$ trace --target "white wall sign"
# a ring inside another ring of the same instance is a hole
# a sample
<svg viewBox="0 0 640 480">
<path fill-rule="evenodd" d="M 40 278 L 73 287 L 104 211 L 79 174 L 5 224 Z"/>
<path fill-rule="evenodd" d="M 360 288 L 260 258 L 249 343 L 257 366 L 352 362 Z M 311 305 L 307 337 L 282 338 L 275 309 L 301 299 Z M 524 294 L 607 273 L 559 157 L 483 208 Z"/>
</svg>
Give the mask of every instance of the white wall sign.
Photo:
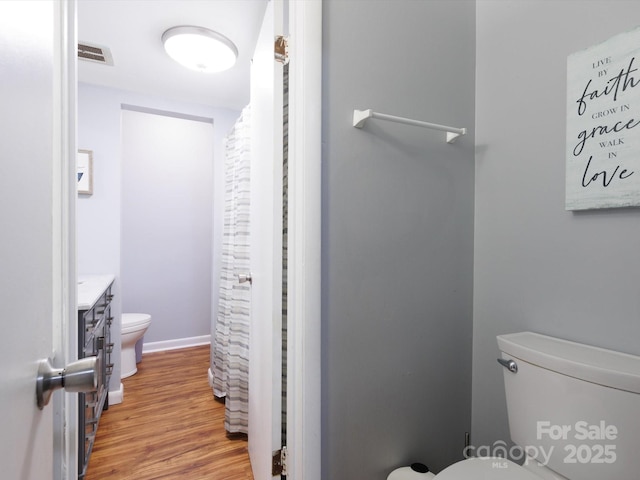
<svg viewBox="0 0 640 480">
<path fill-rule="evenodd" d="M 568 56 L 567 69 L 566 196 L 565 209 L 570 210 L 640 206 L 640 28 L 620 34 L 602 43 Z"/>
</svg>

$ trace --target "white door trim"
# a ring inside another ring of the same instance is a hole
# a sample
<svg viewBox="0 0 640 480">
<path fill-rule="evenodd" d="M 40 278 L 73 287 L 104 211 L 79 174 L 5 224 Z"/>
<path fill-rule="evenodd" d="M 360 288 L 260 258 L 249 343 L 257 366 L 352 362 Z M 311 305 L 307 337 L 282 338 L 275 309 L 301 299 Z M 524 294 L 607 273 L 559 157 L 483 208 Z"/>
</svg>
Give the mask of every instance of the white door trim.
<svg viewBox="0 0 640 480">
<path fill-rule="evenodd" d="M 66 365 L 77 358 L 76 264 L 75 225 L 75 203 L 76 193 L 75 176 L 77 79 L 76 75 L 77 53 L 76 22 L 76 0 L 53 2 L 54 14 L 54 41 L 53 146 L 52 157 L 53 179 L 52 191 L 53 247 L 53 309 L 52 316 L 53 348 L 56 354 L 55 365 Z M 76 480 L 78 473 L 78 438 L 77 425 L 78 415 L 77 394 L 63 393 L 54 396 L 53 474 L 55 480 Z"/>
<path fill-rule="evenodd" d="M 321 474 L 321 334 L 321 100 L 322 0 L 304 1 L 289 1 L 290 34 L 289 135 L 289 245 L 288 312 L 289 324 L 288 328 L 289 346 L 288 358 L 287 431 L 288 453 L 287 468 L 288 478 L 295 480 L 321 480 Z"/>
</svg>

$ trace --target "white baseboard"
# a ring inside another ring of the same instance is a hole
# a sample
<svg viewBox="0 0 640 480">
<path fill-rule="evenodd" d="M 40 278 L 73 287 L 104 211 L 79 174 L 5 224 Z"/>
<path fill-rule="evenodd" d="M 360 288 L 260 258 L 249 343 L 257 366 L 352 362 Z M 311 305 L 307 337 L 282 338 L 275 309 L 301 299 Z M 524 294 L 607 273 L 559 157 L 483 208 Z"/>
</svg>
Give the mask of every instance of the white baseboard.
<svg viewBox="0 0 640 480">
<path fill-rule="evenodd" d="M 211 343 L 211 335 L 204 335 L 202 336 L 185 338 L 163 341 L 144 343 L 143 346 L 143 354 L 153 352 L 171 350 L 203 345 Z"/>
<path fill-rule="evenodd" d="M 112 405 L 119 404 L 123 402 L 124 392 L 124 388 L 122 383 L 120 383 L 118 389 L 116 390 L 110 390 L 109 392 L 109 396 L 108 398 L 110 407 Z"/>
</svg>

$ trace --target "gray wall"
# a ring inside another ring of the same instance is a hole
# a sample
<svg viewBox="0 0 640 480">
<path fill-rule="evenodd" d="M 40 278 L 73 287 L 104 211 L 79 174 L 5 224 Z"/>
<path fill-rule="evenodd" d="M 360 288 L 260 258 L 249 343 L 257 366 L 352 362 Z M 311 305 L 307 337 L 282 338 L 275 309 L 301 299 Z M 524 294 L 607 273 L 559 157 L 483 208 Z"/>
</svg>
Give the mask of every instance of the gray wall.
<svg viewBox="0 0 640 480">
<path fill-rule="evenodd" d="M 473 254 L 475 5 L 472 1 L 440 2 L 324 1 L 323 14 L 323 279 L 322 478 L 334 480 L 383 480 L 392 469 L 421 460 L 437 470 L 462 457 L 465 433 L 470 425 Z M 370 120 L 362 131 L 351 126 L 353 108 L 366 108 L 421 120 L 470 128 L 469 134 L 454 145 L 445 144 L 443 132 Z"/>
<path fill-rule="evenodd" d="M 491 446 L 496 440 L 509 438 L 501 368 L 495 362 L 498 352 L 495 336 L 502 333 L 529 330 L 640 355 L 640 209 L 572 213 L 564 210 L 566 61 L 568 55 L 636 26 L 640 17 L 640 3 L 636 1 L 525 1 L 511 2 L 482 0 L 477 3 L 476 165 L 473 393 L 473 444 Z"/>
</svg>

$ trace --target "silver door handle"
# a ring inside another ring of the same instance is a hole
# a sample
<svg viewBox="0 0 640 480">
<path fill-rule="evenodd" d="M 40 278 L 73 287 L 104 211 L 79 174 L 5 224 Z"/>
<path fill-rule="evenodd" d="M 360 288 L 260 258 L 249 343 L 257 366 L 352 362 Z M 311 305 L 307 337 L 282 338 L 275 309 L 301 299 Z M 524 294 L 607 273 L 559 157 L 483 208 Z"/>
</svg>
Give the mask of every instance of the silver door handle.
<svg viewBox="0 0 640 480">
<path fill-rule="evenodd" d="M 80 359 L 71 363 L 65 368 L 55 368 L 52 364 L 51 359 L 41 360 L 38 369 L 36 390 L 37 404 L 40 410 L 47 405 L 54 390 L 62 388 L 69 392 L 90 392 L 97 391 L 99 379 L 98 357 L 93 356 Z"/>
<path fill-rule="evenodd" d="M 248 282 L 248 283 L 252 284 L 252 278 L 251 274 L 240 274 L 239 273 L 238 278 L 239 283 L 244 283 Z"/>
<path fill-rule="evenodd" d="M 518 369 L 517 363 L 513 360 L 508 360 L 500 358 L 496 360 L 503 366 L 513 373 L 517 373 Z"/>
</svg>

